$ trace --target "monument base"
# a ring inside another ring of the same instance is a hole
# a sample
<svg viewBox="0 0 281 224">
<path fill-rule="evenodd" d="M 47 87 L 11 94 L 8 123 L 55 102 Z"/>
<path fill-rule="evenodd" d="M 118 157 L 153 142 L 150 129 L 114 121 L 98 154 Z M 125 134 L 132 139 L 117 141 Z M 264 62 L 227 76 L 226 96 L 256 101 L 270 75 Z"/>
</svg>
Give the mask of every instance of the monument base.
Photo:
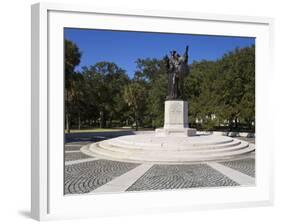
<svg viewBox="0 0 281 224">
<path fill-rule="evenodd" d="M 196 129 L 190 128 L 182 128 L 178 129 L 174 128 L 160 128 L 155 130 L 155 135 L 158 136 L 195 136 L 196 134 Z"/>
<path fill-rule="evenodd" d="M 103 159 L 141 164 L 145 163 L 168 164 L 185 164 L 212 161 L 225 161 L 229 159 L 248 158 L 243 156 L 255 150 L 255 146 L 245 141 L 224 136 L 212 135 L 202 135 L 196 134 L 196 129 L 189 128 L 188 125 L 187 101 L 179 100 L 167 100 L 165 103 L 165 123 L 163 128 L 156 129 L 154 133 L 122 136 L 98 142 L 83 146 L 80 150 L 85 154 L 96 158 Z"/>
<path fill-rule="evenodd" d="M 213 135 L 199 135 L 187 137 L 185 136 L 169 136 L 161 137 L 150 133 L 148 134 L 128 135 L 97 142 L 83 146 L 80 150 L 87 155 L 95 158 L 134 163 L 148 163 L 171 164 L 193 163 L 211 161 L 225 161 L 229 159 L 247 158 L 247 153 L 251 152 L 255 150 L 255 145 L 242 140 L 225 136 Z"/>
<path fill-rule="evenodd" d="M 196 135 L 196 129 L 189 128 L 188 125 L 188 106 L 187 101 L 179 100 L 167 100 L 166 99 L 165 104 L 165 105 L 164 128 L 156 129 L 155 131 L 155 135 L 158 136 L 192 136 Z"/>
</svg>

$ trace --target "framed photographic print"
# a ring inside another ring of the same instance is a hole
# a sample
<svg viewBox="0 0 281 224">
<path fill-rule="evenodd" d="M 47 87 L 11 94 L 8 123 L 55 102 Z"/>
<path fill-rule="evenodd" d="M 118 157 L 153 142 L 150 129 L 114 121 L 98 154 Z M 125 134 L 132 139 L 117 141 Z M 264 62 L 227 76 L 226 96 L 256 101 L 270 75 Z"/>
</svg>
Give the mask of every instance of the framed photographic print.
<svg viewBox="0 0 281 224">
<path fill-rule="evenodd" d="M 65 218 L 92 217 L 174 211 L 197 209 L 269 205 L 273 202 L 272 175 L 272 145 L 268 128 L 271 117 L 268 91 L 271 83 L 272 38 L 273 20 L 269 18 L 205 14 L 198 13 L 111 9 L 98 9 L 94 7 L 40 3 L 32 5 L 32 208 L 32 217 L 39 220 Z"/>
</svg>

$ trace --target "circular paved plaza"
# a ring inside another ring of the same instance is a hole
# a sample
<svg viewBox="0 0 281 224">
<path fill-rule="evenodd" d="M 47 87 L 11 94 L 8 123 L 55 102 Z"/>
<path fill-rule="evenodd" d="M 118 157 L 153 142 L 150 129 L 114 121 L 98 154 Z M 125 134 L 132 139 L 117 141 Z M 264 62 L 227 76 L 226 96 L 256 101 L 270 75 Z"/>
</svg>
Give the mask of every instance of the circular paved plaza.
<svg viewBox="0 0 281 224">
<path fill-rule="evenodd" d="M 66 135 L 65 154 L 65 173 L 64 190 L 66 195 L 73 194 L 86 194 L 108 192 L 143 191 L 154 190 L 175 189 L 179 189 L 211 187 L 238 186 L 255 185 L 255 153 L 249 153 L 238 159 L 229 161 L 210 162 L 206 162 L 191 164 L 175 164 L 171 165 L 147 163 L 135 163 L 112 161 L 88 156 L 82 153 L 79 149 L 84 145 L 114 137 L 107 134 L 94 133 L 90 134 L 74 134 Z M 254 144 L 254 138 L 249 139 L 242 139 Z"/>
</svg>

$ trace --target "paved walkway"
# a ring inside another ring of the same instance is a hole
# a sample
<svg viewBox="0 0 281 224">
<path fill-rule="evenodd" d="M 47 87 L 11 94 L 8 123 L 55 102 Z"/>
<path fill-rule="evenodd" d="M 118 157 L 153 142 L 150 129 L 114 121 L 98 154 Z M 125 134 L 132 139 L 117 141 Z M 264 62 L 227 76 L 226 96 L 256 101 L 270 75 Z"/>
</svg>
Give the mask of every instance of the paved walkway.
<svg viewBox="0 0 281 224">
<path fill-rule="evenodd" d="M 89 143 L 86 138 L 81 141 L 68 141 L 65 146 L 65 194 L 79 194 L 86 193 L 91 194 L 109 192 L 139 191 L 188 188 L 203 187 L 238 186 L 246 186 L 255 184 L 255 158 L 254 153 L 249 154 L 243 158 L 238 160 L 222 162 L 210 162 L 195 164 L 164 165 L 158 164 L 140 164 L 112 161 L 89 157 L 78 150 L 84 145 Z"/>
</svg>

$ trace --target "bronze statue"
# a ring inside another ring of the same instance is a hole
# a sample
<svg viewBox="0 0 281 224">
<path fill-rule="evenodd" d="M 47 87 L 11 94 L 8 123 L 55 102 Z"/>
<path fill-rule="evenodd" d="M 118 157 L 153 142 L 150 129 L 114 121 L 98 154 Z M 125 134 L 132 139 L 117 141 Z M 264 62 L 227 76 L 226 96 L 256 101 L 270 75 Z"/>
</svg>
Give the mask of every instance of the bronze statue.
<svg viewBox="0 0 281 224">
<path fill-rule="evenodd" d="M 165 57 L 166 65 L 168 73 L 168 95 L 165 100 L 170 100 L 183 99 L 183 91 L 184 77 L 189 73 L 188 62 L 188 47 L 187 45 L 185 53 L 181 56 L 174 50 L 170 52 L 170 57 L 167 56 Z"/>
</svg>

